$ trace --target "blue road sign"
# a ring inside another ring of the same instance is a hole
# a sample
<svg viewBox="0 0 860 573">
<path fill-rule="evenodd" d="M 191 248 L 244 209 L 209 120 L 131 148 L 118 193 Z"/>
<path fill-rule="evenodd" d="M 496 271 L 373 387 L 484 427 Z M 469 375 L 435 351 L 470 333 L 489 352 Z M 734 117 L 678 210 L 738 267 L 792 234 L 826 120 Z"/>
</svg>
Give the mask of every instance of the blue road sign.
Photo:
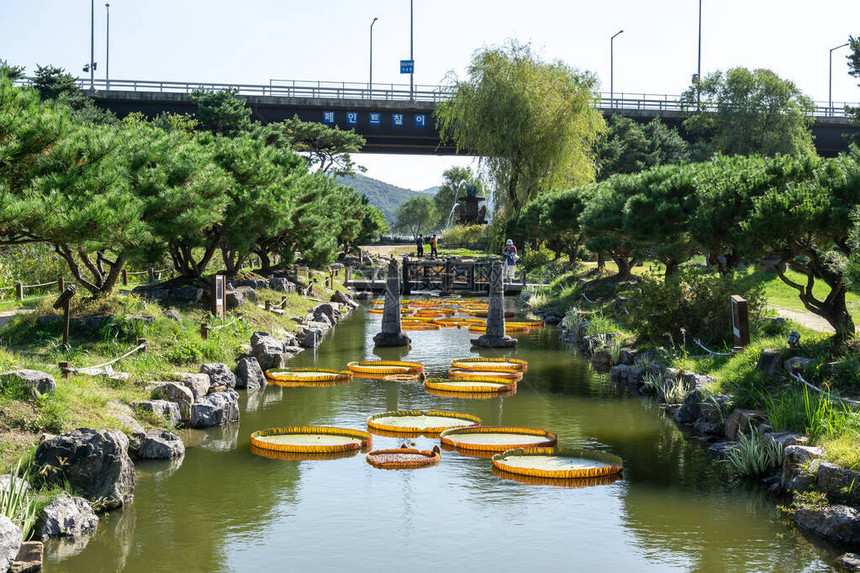
<svg viewBox="0 0 860 573">
<path fill-rule="evenodd" d="M 347 112 L 346 115 L 346 123 L 349 125 L 357 125 L 358 121 L 358 113 L 356 112 Z"/>
<path fill-rule="evenodd" d="M 392 124 L 395 126 L 403 126 L 404 116 L 403 114 L 393 114 L 392 117 Z"/>
<path fill-rule="evenodd" d="M 335 122 L 335 112 L 333 111 L 327 111 L 323 112 L 323 123 L 326 124 L 334 124 Z"/>
<path fill-rule="evenodd" d="M 400 60 L 400 74 L 410 74 L 414 73 L 414 60 Z"/>
<path fill-rule="evenodd" d="M 422 127 L 426 126 L 426 115 L 424 114 L 416 114 L 414 120 L 414 125 L 417 127 Z"/>
<path fill-rule="evenodd" d="M 381 113 L 375 112 L 371 112 L 369 115 L 369 121 L 370 125 L 381 125 Z"/>
</svg>

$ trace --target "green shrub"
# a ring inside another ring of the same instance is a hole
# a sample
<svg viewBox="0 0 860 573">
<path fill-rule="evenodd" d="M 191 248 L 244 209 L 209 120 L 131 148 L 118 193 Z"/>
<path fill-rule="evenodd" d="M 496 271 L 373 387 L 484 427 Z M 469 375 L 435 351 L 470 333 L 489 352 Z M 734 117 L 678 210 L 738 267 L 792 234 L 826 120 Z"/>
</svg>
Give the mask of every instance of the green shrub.
<svg viewBox="0 0 860 573">
<path fill-rule="evenodd" d="M 630 306 L 632 322 L 647 336 L 655 341 L 668 334 L 676 340 L 681 340 L 683 329 L 690 337 L 708 340 L 722 340 L 731 334 L 730 295 L 742 295 L 749 302 L 750 322 L 756 321 L 764 305 L 763 293 L 760 286 L 754 287 L 745 286 L 741 280 L 731 277 L 723 277 L 709 270 L 687 268 L 665 281 L 644 276 L 640 282 L 636 303 Z"/>
<path fill-rule="evenodd" d="M 484 225 L 455 225 L 443 231 L 441 240 L 446 246 L 450 245 L 473 246 L 487 244 L 487 227 Z"/>
<path fill-rule="evenodd" d="M 730 464 L 736 473 L 743 476 L 756 477 L 766 474 L 771 470 L 781 466 L 783 457 L 783 447 L 780 443 L 766 437 L 756 429 L 752 429 L 748 434 L 739 434 L 737 447 L 729 452 L 724 462 Z"/>
<path fill-rule="evenodd" d="M 545 268 L 548 265 L 555 259 L 554 252 L 546 248 L 540 248 L 538 249 L 530 249 L 524 250 L 518 262 L 521 267 L 530 272 Z"/>
</svg>

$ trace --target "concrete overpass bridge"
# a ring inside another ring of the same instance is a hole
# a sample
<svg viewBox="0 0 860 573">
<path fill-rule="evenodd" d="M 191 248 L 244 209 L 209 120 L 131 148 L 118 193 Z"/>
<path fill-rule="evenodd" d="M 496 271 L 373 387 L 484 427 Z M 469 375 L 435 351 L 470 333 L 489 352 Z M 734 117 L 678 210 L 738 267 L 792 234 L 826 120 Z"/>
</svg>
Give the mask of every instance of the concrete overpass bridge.
<svg viewBox="0 0 860 573">
<path fill-rule="evenodd" d="M 190 98 L 191 91 L 201 88 L 211 90 L 235 89 L 251 108 L 254 119 L 265 123 L 276 122 L 297 116 L 304 121 L 315 121 L 337 126 L 343 129 L 353 129 L 368 140 L 363 152 L 382 153 L 454 155 L 453 146 L 441 145 L 432 115 L 438 103 L 451 96 L 447 87 L 416 85 L 411 92 L 408 85 L 374 84 L 371 89 L 367 84 L 273 80 L 267 85 L 228 84 L 123 80 L 96 80 L 91 91 L 89 82 L 79 80 L 80 87 L 92 96 L 98 105 L 114 112 L 121 117 L 136 111 L 151 117 L 163 112 L 192 113 L 196 110 Z M 680 104 L 677 95 L 631 94 L 621 93 L 612 98 L 603 93 L 598 105 L 606 118 L 616 113 L 644 122 L 659 116 L 665 123 L 677 127 L 690 114 Z M 860 132 L 860 128 L 851 125 L 844 111 L 845 103 L 840 101 L 831 107 L 826 103 L 816 103 L 812 131 L 820 155 L 831 156 L 848 149 L 843 134 Z"/>
</svg>

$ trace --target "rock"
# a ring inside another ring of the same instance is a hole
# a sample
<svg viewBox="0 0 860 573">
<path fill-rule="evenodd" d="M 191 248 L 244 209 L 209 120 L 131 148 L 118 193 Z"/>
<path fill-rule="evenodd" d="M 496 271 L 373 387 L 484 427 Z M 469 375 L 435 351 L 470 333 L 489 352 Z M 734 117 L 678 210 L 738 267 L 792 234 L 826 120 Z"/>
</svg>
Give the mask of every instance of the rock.
<svg viewBox="0 0 860 573">
<path fill-rule="evenodd" d="M 281 277 L 271 277 L 269 280 L 269 287 L 273 290 L 281 292 L 290 293 L 296 293 L 296 285 L 285 278 Z"/>
<path fill-rule="evenodd" d="M 16 384 L 25 387 L 32 397 L 37 398 L 52 393 L 56 388 L 56 382 L 52 375 L 40 371 L 34 370 L 22 369 L 0 373 L 0 385 L 10 384 Z"/>
<path fill-rule="evenodd" d="M 180 457 L 185 454 L 185 446 L 179 437 L 172 433 L 164 429 L 153 429 L 148 432 L 143 439 L 138 450 L 137 455 L 138 459 L 168 459 Z"/>
<path fill-rule="evenodd" d="M 181 323 L 181 316 L 179 312 L 172 309 L 163 311 L 163 316 L 170 319 L 175 321 Z"/>
<path fill-rule="evenodd" d="M 798 438 L 805 438 L 802 436 L 789 432 L 769 432 L 764 434 L 764 437 L 780 444 L 785 448 L 789 445 L 798 445 L 796 442 Z"/>
<path fill-rule="evenodd" d="M 14 561 L 20 549 L 22 542 L 22 531 L 7 517 L 0 514 L 0 571 L 5 572 Z"/>
<path fill-rule="evenodd" d="M 836 563 L 842 566 L 845 570 L 850 571 L 860 571 L 860 554 L 850 553 L 845 553 L 836 558 Z"/>
<path fill-rule="evenodd" d="M 191 306 L 197 304 L 201 299 L 204 292 L 202 288 L 188 287 L 178 287 L 170 290 L 168 301 L 174 304 Z"/>
<path fill-rule="evenodd" d="M 331 301 L 342 304 L 351 309 L 356 309 L 359 305 L 347 295 L 341 291 L 335 291 L 331 298 Z"/>
<path fill-rule="evenodd" d="M 236 375 L 236 387 L 251 390 L 266 386 L 267 382 L 263 372 L 256 358 L 250 357 L 240 358 L 237 364 Z"/>
<path fill-rule="evenodd" d="M 34 573 L 42 569 L 44 547 L 42 542 L 38 541 L 29 541 L 22 544 L 16 557 L 15 561 L 9 569 L 9 573 Z"/>
<path fill-rule="evenodd" d="M 131 407 L 137 412 L 151 413 L 156 416 L 164 419 L 174 426 L 179 426 L 182 422 L 182 416 L 178 404 L 164 400 L 154 400 L 150 401 L 144 401 L 132 403 Z"/>
<path fill-rule="evenodd" d="M 225 301 L 227 309 L 236 309 L 242 306 L 245 302 L 245 298 L 243 294 L 235 290 L 228 290 L 225 294 Z"/>
<path fill-rule="evenodd" d="M 258 294 L 254 288 L 265 288 L 269 285 L 267 281 L 258 281 L 264 285 L 255 287 L 247 285 L 239 286 L 233 289 L 233 292 L 239 294 L 247 301 L 253 304 L 257 304 L 258 300 Z M 245 283 L 252 282 L 250 281 L 242 281 Z"/>
<path fill-rule="evenodd" d="M 42 515 L 41 537 L 66 537 L 77 538 L 94 531 L 98 524 L 99 519 L 88 502 L 79 496 L 59 499 L 46 506 Z"/>
<path fill-rule="evenodd" d="M 133 410 L 129 407 L 123 404 L 110 404 L 109 414 L 115 418 L 117 422 L 126 428 L 128 432 L 132 437 L 139 438 L 145 435 L 145 430 L 139 422 L 134 416 Z"/>
<path fill-rule="evenodd" d="M 296 340 L 299 347 L 306 348 L 315 348 L 319 346 L 322 340 L 323 334 L 323 330 L 317 327 L 302 326 L 300 331 L 296 334 Z"/>
<path fill-rule="evenodd" d="M 611 355 L 606 350 L 599 350 L 592 355 L 590 360 L 592 368 L 599 373 L 609 372 L 612 365 Z"/>
<path fill-rule="evenodd" d="M 0 492 L 9 490 L 12 479 L 12 473 L 0 475 Z M 21 489 L 25 492 L 29 491 L 30 488 L 28 483 L 20 478 L 16 479 L 15 488 L 17 489 Z"/>
<path fill-rule="evenodd" d="M 218 392 L 207 396 L 191 406 L 191 426 L 197 428 L 221 425 L 239 421 L 238 397 L 238 393 L 231 389 L 224 392 Z"/>
<path fill-rule="evenodd" d="M 625 348 L 627 347 L 621 349 L 620 358 L 620 363 L 626 365 L 630 365 L 634 364 L 637 353 L 637 350 L 633 348 Z"/>
<path fill-rule="evenodd" d="M 232 388 L 236 386 L 236 377 L 226 364 L 220 363 L 206 363 L 201 365 L 200 372 L 209 376 L 211 384 L 211 386 L 224 386 L 228 388 Z"/>
<path fill-rule="evenodd" d="M 682 405 L 680 404 L 667 404 L 662 407 L 663 409 L 663 414 L 668 417 L 673 417 L 680 409 Z"/>
<path fill-rule="evenodd" d="M 784 367 L 787 371 L 792 372 L 798 372 L 803 373 L 806 369 L 809 364 L 813 362 L 812 359 L 796 356 L 791 358 L 790 358 L 784 362 Z"/>
<path fill-rule="evenodd" d="M 299 346 L 285 346 L 284 351 L 285 349 L 285 360 L 289 360 L 294 355 L 303 352 L 305 349 Z"/>
<path fill-rule="evenodd" d="M 708 385 L 716 381 L 716 378 L 710 376 L 697 374 L 688 372 L 684 372 L 679 376 L 687 391 L 700 390 L 706 389 Z"/>
<path fill-rule="evenodd" d="M 559 336 L 559 341 L 566 343 L 575 343 L 579 340 L 574 333 L 569 331 L 562 331 Z"/>
<path fill-rule="evenodd" d="M 151 398 L 158 400 L 166 400 L 177 404 L 183 421 L 187 420 L 189 415 L 191 405 L 194 401 L 194 395 L 191 389 L 180 383 L 172 382 L 164 382 L 155 387 L 151 393 Z"/>
<path fill-rule="evenodd" d="M 819 465 L 817 475 L 817 489 L 825 493 L 830 501 L 856 506 L 860 505 L 860 472 L 854 470 L 841 468 L 835 464 L 821 461 Z"/>
<path fill-rule="evenodd" d="M 793 515 L 795 522 L 802 527 L 830 540 L 849 545 L 860 545 L 860 510 L 842 505 L 831 505 L 822 507 L 803 507 L 795 511 Z"/>
<path fill-rule="evenodd" d="M 738 443 L 734 441 L 722 441 L 724 442 L 719 442 L 710 446 L 709 451 L 716 455 L 723 457 L 727 455 L 731 451 L 738 447 Z"/>
<path fill-rule="evenodd" d="M 211 385 L 211 381 L 208 374 L 200 373 L 195 373 L 177 372 L 176 375 L 179 379 L 182 385 L 186 386 L 192 393 L 194 401 L 208 394 Z"/>
<path fill-rule="evenodd" d="M 702 393 L 698 390 L 693 390 L 686 395 L 681 406 L 674 416 L 674 421 L 679 424 L 691 424 L 699 418 L 701 413 L 700 404 L 702 400 Z"/>
<path fill-rule="evenodd" d="M 714 436 L 722 436 L 724 430 L 723 425 L 719 422 L 714 422 L 707 419 L 708 418 L 700 417 L 693 424 L 694 431 L 701 435 Z"/>
<path fill-rule="evenodd" d="M 284 356 L 284 343 L 278 340 L 266 333 L 254 333 L 251 340 L 252 348 L 252 355 L 257 361 L 260 367 L 264 372 L 270 369 L 282 367 L 285 361 Z"/>
<path fill-rule="evenodd" d="M 133 464 L 127 452 L 128 446 L 128 439 L 120 430 L 98 431 L 86 428 L 81 428 L 67 434 L 46 440 L 37 449 L 34 462 L 37 467 L 50 466 L 51 470 L 39 479 L 51 485 L 61 485 L 67 481 L 70 486 L 89 500 L 98 500 L 108 510 L 132 501 L 135 484 L 135 477 Z"/>
<path fill-rule="evenodd" d="M 764 415 L 756 411 L 738 408 L 732 412 L 726 424 L 726 437 L 730 440 L 736 440 L 739 433 L 747 433 L 752 429 L 756 429 L 767 424 L 767 420 Z"/>
<path fill-rule="evenodd" d="M 785 490 L 804 491 L 810 487 L 815 481 L 817 468 L 817 462 L 823 454 L 823 449 L 816 447 L 800 446 L 794 445 L 785 448 L 783 454 L 783 465 L 780 484 Z"/>
<path fill-rule="evenodd" d="M 626 364 L 620 364 L 612 367 L 610 371 L 610 378 L 613 382 L 620 383 L 626 382 L 628 378 L 630 370 L 630 366 Z"/>
<path fill-rule="evenodd" d="M 329 323 L 333 325 L 340 321 L 343 317 L 342 313 L 330 303 L 322 303 L 313 308 L 312 313 L 315 321 L 321 321 L 321 317 L 325 317 Z"/>
<path fill-rule="evenodd" d="M 362 291 L 355 294 L 353 298 L 359 301 L 369 301 L 374 299 L 372 291 Z"/>
<path fill-rule="evenodd" d="M 556 315 L 548 315 L 544 317 L 544 323 L 549 326 L 558 325 L 564 318 Z"/>
<path fill-rule="evenodd" d="M 762 351 L 756 364 L 755 369 L 764 373 L 767 375 L 772 376 L 776 374 L 783 362 L 780 350 L 769 348 Z"/>
</svg>

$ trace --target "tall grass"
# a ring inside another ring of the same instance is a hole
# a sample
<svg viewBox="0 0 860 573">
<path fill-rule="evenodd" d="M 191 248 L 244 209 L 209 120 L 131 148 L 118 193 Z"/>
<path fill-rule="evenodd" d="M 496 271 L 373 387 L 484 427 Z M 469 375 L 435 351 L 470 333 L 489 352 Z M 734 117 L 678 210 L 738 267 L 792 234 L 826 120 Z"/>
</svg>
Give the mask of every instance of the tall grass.
<svg viewBox="0 0 860 573">
<path fill-rule="evenodd" d="M 741 476 L 756 477 L 766 474 L 773 469 L 781 466 L 783 457 L 783 447 L 780 443 L 765 437 L 759 430 L 751 428 L 749 434 L 740 433 L 737 447 L 729 452 L 723 462 L 730 464 L 735 472 Z"/>
<path fill-rule="evenodd" d="M 766 395 L 762 393 L 761 398 L 769 419 L 776 430 L 784 430 L 805 433 L 814 443 L 822 440 L 835 438 L 850 432 L 857 432 L 860 427 L 860 418 L 844 404 L 828 396 L 815 393 L 805 386 L 803 388 L 780 392 L 774 395 Z"/>
<path fill-rule="evenodd" d="M 37 497 L 30 492 L 29 483 L 29 470 L 21 471 L 21 461 L 19 461 L 15 468 L 11 473 L 8 485 L 0 485 L 0 514 L 10 519 L 22 532 L 24 541 L 30 537 L 38 515 L 38 504 Z"/>
<path fill-rule="evenodd" d="M 677 404 L 682 402 L 687 394 L 686 388 L 682 381 L 674 378 L 666 378 L 661 373 L 655 372 L 648 372 L 643 375 L 643 381 L 646 386 L 656 393 L 659 399 L 668 404 Z"/>
</svg>

